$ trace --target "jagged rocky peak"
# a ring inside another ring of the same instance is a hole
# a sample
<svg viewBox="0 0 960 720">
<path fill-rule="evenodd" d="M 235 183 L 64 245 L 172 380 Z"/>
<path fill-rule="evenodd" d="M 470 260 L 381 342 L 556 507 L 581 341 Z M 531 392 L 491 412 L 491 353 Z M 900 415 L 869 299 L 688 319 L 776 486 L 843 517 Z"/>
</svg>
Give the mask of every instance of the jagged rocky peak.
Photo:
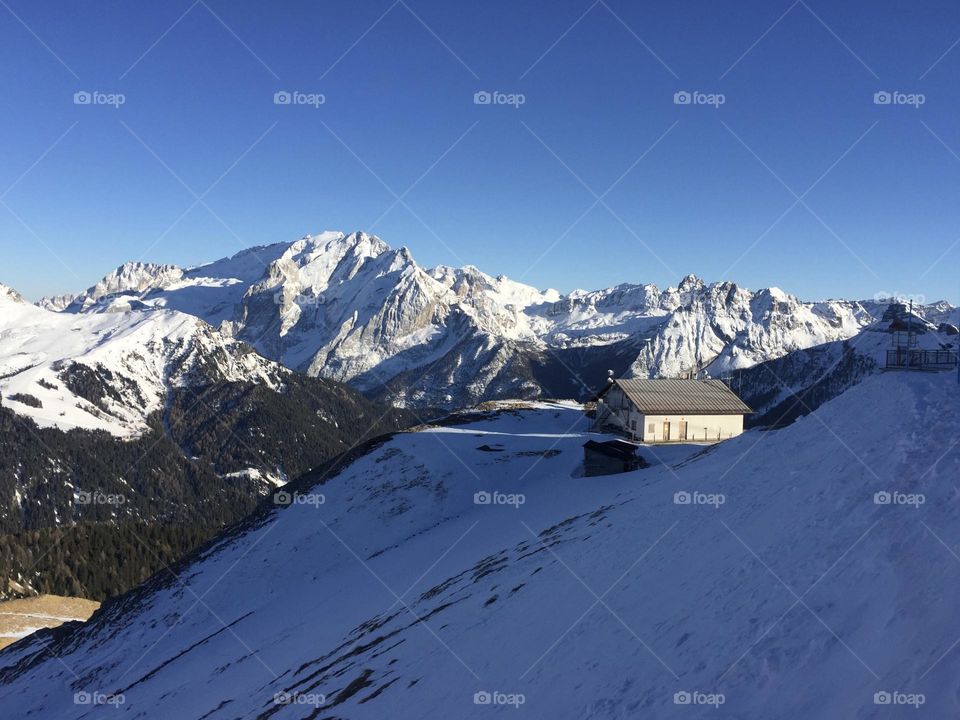
<svg viewBox="0 0 960 720">
<path fill-rule="evenodd" d="M 705 285 L 704 281 L 694 274 L 687 274 L 681 281 L 678 287 L 678 289 L 681 293 L 694 291 L 703 289 Z"/>
<path fill-rule="evenodd" d="M 127 262 L 106 276 L 93 287 L 94 295 L 99 296 L 118 292 L 135 291 L 141 291 L 181 279 L 184 271 L 176 265 L 135 262 Z"/>
<path fill-rule="evenodd" d="M 176 265 L 166 264 L 146 263 L 137 261 L 124 263 L 108 274 L 95 284 L 72 298 L 68 303 L 58 308 L 56 298 L 40 302 L 42 307 L 53 310 L 81 311 L 107 296 L 122 293 L 139 293 L 168 286 L 184 278 L 184 270 Z"/>
<path fill-rule="evenodd" d="M 352 268 L 358 267 L 368 260 L 373 259 L 394 251 L 378 237 L 362 232 L 345 233 L 332 231 L 327 231 L 314 235 L 308 235 L 290 245 L 276 262 L 291 262 L 299 269 L 328 275 L 342 262 L 349 261 Z M 406 257 L 411 261 L 409 252 L 405 252 Z"/>
<path fill-rule="evenodd" d="M 36 305 L 41 308 L 47 310 L 57 312 L 61 311 L 68 307 L 76 298 L 76 294 L 61 294 L 63 295 L 45 296 L 37 301 Z"/>
<path fill-rule="evenodd" d="M 428 271 L 430 276 L 454 292 L 459 298 L 484 302 L 494 302 L 504 307 L 508 305 L 518 308 L 559 301 L 561 297 L 560 292 L 549 288 L 542 291 L 534 287 L 511 279 L 505 275 L 491 276 L 473 265 L 468 264 L 460 268 L 439 265 Z"/>
<path fill-rule="evenodd" d="M 26 300 L 14 289 L 0 282 L 0 302 L 26 303 Z"/>
</svg>

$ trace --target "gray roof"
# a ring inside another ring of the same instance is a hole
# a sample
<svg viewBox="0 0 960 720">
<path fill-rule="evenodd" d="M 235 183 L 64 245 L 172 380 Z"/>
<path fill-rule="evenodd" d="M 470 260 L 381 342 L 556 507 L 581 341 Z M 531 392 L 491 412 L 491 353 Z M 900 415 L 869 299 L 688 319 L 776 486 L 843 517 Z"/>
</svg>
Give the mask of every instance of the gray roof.
<svg viewBox="0 0 960 720">
<path fill-rule="evenodd" d="M 745 403 L 720 380 L 665 379 L 619 379 L 614 382 L 628 397 L 641 413 L 648 414 L 703 414 L 707 415 L 722 414 L 749 414 L 753 412 Z"/>
</svg>

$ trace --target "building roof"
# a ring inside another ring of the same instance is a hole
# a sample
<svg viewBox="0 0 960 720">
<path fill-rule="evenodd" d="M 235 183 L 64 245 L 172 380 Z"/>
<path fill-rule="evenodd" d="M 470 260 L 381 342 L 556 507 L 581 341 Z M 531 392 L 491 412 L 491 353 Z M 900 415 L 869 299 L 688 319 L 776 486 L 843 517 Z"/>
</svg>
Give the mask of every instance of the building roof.
<svg viewBox="0 0 960 720">
<path fill-rule="evenodd" d="M 728 414 L 752 414 L 752 410 L 733 392 L 722 381 L 716 380 L 671 379 L 619 379 L 614 382 L 627 396 L 640 412 L 647 414 L 701 414 L 705 415 Z"/>
<path fill-rule="evenodd" d="M 636 454 L 637 446 L 622 440 L 613 440 L 601 442 L 589 440 L 582 446 L 586 449 L 593 451 L 619 459 L 628 460 L 636 459 Z"/>
</svg>

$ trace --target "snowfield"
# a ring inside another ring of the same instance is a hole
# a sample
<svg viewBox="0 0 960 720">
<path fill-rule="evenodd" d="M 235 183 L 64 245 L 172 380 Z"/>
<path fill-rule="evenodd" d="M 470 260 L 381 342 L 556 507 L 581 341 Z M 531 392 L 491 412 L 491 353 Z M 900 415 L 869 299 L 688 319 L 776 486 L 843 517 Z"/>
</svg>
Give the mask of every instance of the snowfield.
<svg viewBox="0 0 960 720">
<path fill-rule="evenodd" d="M 750 432 L 719 445 L 643 449 L 652 468 L 606 477 L 581 478 L 582 444 L 591 434 L 577 405 L 562 402 L 461 417 L 461 423 L 395 435 L 317 485 L 287 486 L 274 506 L 177 569 L 178 579 L 158 578 L 103 608 L 88 623 L 37 633 L 0 653 L 0 701 L 8 717 L 265 718 L 735 718 L 743 720 L 830 718 L 948 718 L 960 715 L 960 625 L 955 616 L 960 587 L 958 388 L 954 374 L 887 373 L 870 377 L 783 430 Z"/>
</svg>

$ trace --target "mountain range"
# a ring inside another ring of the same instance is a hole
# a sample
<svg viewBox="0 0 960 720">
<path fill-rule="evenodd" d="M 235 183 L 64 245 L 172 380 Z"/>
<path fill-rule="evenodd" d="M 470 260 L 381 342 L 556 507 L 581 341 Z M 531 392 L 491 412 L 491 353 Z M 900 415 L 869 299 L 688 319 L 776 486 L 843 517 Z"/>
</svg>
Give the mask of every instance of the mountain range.
<svg viewBox="0 0 960 720">
<path fill-rule="evenodd" d="M 40 300 L 52 323 L 80 323 L 83 338 L 115 357 L 113 338 L 134 332 L 127 325 L 152 326 L 136 344 L 174 353 L 181 352 L 158 339 L 173 334 L 173 345 L 197 343 L 199 357 L 216 348 L 218 372 L 229 378 L 241 374 L 276 383 L 284 368 L 349 384 L 373 398 L 400 407 L 454 409 L 493 399 L 551 397 L 587 398 L 604 384 L 608 371 L 631 376 L 672 376 L 693 371 L 721 377 L 798 350 L 849 339 L 882 317 L 888 302 L 847 300 L 803 301 L 776 288 L 751 291 L 730 282 L 706 283 L 691 274 L 663 291 L 651 284 L 626 284 L 604 290 L 561 293 L 542 290 L 471 267 L 420 267 L 406 248 L 392 249 L 377 237 L 361 233 L 326 232 L 293 241 L 248 249 L 233 256 L 193 268 L 141 263 L 126 263 L 80 294 Z M 135 417 L 158 402 L 161 391 L 156 372 L 131 364 L 110 371 L 137 379 L 150 374 L 144 398 L 124 399 L 127 409 L 116 408 L 127 431 L 136 428 Z M 939 325 L 957 314 L 947 303 L 916 307 L 915 314 Z M 31 362 L 45 351 L 23 348 L 13 364 Z M 237 340 L 254 349 L 259 356 L 239 360 Z M 181 384 L 184 371 L 177 371 L 168 381 Z"/>
<path fill-rule="evenodd" d="M 99 598 L 124 590 L 247 512 L 266 494 L 369 438 L 493 399 L 591 398 L 613 374 L 644 377 L 698 373 L 724 377 L 754 410 L 750 425 L 781 426 L 805 414 L 882 368 L 893 327 L 911 323 L 921 346 L 936 349 L 955 344 L 957 311 L 945 302 L 909 308 L 890 302 L 843 300 L 804 302 L 775 288 L 752 292 L 729 282 L 707 284 L 691 274 L 667 290 L 640 284 L 562 294 L 486 274 L 474 267 L 421 269 L 406 248 L 394 250 L 370 234 L 330 232 L 257 248 L 195 268 L 128 262 L 80 294 L 30 303 L 9 287 L 0 286 L 0 426 L 3 430 L 0 482 L 0 596 L 29 594 L 33 589 Z M 89 562 L 91 544 L 117 543 L 128 557 L 141 550 L 135 538 L 150 535 L 164 551 L 135 565 Z M 124 498 L 121 505 L 83 502 L 91 496 Z"/>
</svg>

